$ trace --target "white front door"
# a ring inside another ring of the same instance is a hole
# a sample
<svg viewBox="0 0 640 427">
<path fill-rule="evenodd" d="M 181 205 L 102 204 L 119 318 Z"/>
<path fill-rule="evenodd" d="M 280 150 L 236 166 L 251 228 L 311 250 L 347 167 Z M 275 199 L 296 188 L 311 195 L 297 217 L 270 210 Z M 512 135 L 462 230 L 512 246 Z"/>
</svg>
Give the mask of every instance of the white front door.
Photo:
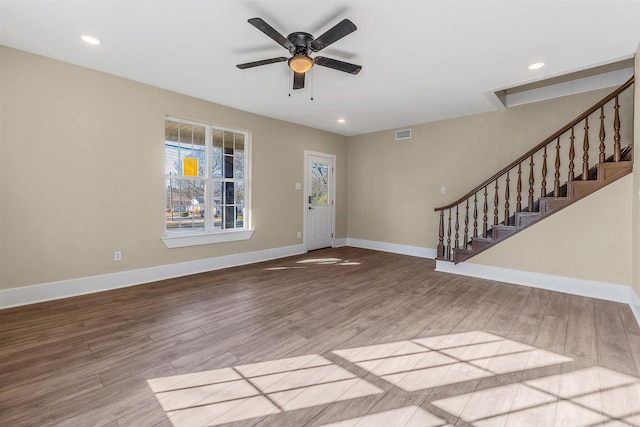
<svg viewBox="0 0 640 427">
<path fill-rule="evenodd" d="M 305 152 L 305 213 L 305 239 L 307 251 L 329 247 L 333 246 L 334 220 L 334 170 L 335 156 L 318 153 Z"/>
</svg>

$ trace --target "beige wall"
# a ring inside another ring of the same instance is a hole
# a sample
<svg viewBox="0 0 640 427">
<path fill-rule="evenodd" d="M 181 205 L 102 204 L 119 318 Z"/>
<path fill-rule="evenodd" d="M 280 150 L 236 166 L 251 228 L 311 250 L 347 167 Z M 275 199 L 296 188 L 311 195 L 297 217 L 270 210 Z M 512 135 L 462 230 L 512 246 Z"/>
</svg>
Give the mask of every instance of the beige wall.
<svg viewBox="0 0 640 427">
<path fill-rule="evenodd" d="M 350 137 L 348 145 L 349 166 L 348 185 L 348 237 L 361 239 L 431 248 L 435 248 L 438 241 L 437 215 L 432 209 L 452 202 L 537 144 L 612 91 L 610 88 L 471 116 L 413 126 L 413 139 L 396 141 L 394 130 Z M 620 109 L 622 119 L 625 145 L 631 142 L 631 131 L 632 109 L 628 106 Z M 630 104 L 631 97 L 628 93 L 622 100 Z M 446 194 L 441 194 L 442 186 L 446 187 Z"/>
<path fill-rule="evenodd" d="M 295 190 L 295 183 L 303 183 L 303 152 L 308 149 L 337 155 L 336 238 L 347 238 L 347 149 L 345 137 L 244 112 L 130 81 L 117 77 L 0 46 L 0 204 L 0 290 L 50 282 L 300 244 L 296 233 L 303 230 L 303 192 Z M 248 130 L 252 133 L 252 217 L 256 232 L 249 241 L 172 249 L 167 249 L 160 240 L 164 233 L 164 184 L 163 147 L 165 114 Z M 113 250 L 122 250 L 123 262 L 113 262 Z"/>
<path fill-rule="evenodd" d="M 395 142 L 395 130 L 348 138 L 244 112 L 0 46 L 0 272 L 0 290 L 17 287 L 300 244 L 295 234 L 303 229 L 302 192 L 294 190 L 294 183 L 303 181 L 303 150 L 337 154 L 337 213 L 336 236 L 433 248 L 437 245 L 437 217 L 432 208 L 449 203 L 582 112 L 587 107 L 611 91 L 607 89 L 467 117 L 413 126 L 413 139 Z M 256 231 L 249 241 L 168 250 L 161 241 L 164 229 L 163 123 L 165 114 L 252 131 L 253 181 L 252 218 Z M 496 266 L 567 276 L 625 284 L 633 283 L 640 295 L 640 267 L 631 262 L 640 252 L 640 220 L 628 218 L 631 207 L 637 212 L 638 173 L 580 204 L 595 205 L 594 220 L 612 212 L 602 212 L 603 206 L 622 206 L 616 213 L 614 235 L 628 234 L 613 250 L 604 250 L 587 274 L 577 272 L 582 254 L 591 261 L 593 248 L 611 248 L 611 234 L 600 232 L 577 236 L 558 213 L 539 232 L 540 236 L 567 233 L 565 241 L 583 240 L 571 263 L 549 264 L 543 255 L 525 262 L 518 257 L 504 258 L 507 246 L 497 246 L 474 261 Z M 621 266 L 615 276 L 606 275 L 599 266 Z M 113 262 L 113 250 L 123 251 L 123 262 Z M 630 108 L 623 108 L 623 125 L 631 120 Z M 510 239 L 512 248 L 524 248 L 517 237 Z M 629 236 L 632 221 L 635 227 L 632 240 Z M 443 185 L 448 193 L 439 193 Z"/>
</svg>

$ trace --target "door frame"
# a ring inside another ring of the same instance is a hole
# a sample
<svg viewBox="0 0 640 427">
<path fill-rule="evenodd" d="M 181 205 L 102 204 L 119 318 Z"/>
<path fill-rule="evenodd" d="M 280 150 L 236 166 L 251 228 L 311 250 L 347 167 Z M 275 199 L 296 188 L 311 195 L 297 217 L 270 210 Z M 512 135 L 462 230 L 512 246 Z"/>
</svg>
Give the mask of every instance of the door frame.
<svg viewBox="0 0 640 427">
<path fill-rule="evenodd" d="M 335 171 L 336 167 L 336 155 L 307 150 L 304 150 L 304 165 L 303 204 L 303 244 L 305 252 L 308 252 L 307 223 L 308 201 L 310 196 L 308 187 L 309 185 L 309 156 L 315 156 L 330 159 L 332 163 L 332 169 L 330 173 L 330 184 L 329 189 L 331 197 L 331 207 L 330 211 L 331 219 L 331 247 L 334 247 L 335 241 L 335 233 L 336 191 L 336 175 Z"/>
</svg>

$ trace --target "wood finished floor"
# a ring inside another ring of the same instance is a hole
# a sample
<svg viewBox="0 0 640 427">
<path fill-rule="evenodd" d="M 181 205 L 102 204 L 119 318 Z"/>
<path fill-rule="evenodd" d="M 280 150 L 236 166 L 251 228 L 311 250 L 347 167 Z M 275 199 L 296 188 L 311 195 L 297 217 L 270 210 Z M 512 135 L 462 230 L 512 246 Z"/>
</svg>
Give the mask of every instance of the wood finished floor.
<svg viewBox="0 0 640 427">
<path fill-rule="evenodd" d="M 313 252 L 305 255 L 95 294 L 0 311 L 0 426 L 180 426 L 184 425 L 267 426 L 403 426 L 640 425 L 640 329 L 627 305 L 525 287 L 434 272 L 434 261 L 353 248 L 338 248 Z"/>
</svg>

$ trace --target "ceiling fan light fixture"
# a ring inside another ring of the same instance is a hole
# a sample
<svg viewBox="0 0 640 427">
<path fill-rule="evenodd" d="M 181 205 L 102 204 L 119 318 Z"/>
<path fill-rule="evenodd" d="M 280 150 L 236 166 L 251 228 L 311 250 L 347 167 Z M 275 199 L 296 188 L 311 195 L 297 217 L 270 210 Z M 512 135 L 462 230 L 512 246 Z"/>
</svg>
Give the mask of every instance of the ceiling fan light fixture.
<svg viewBox="0 0 640 427">
<path fill-rule="evenodd" d="M 300 53 L 299 55 L 296 55 L 289 59 L 288 64 L 293 71 L 297 73 L 305 73 L 311 69 L 314 64 L 313 60 L 309 57 Z"/>
</svg>

